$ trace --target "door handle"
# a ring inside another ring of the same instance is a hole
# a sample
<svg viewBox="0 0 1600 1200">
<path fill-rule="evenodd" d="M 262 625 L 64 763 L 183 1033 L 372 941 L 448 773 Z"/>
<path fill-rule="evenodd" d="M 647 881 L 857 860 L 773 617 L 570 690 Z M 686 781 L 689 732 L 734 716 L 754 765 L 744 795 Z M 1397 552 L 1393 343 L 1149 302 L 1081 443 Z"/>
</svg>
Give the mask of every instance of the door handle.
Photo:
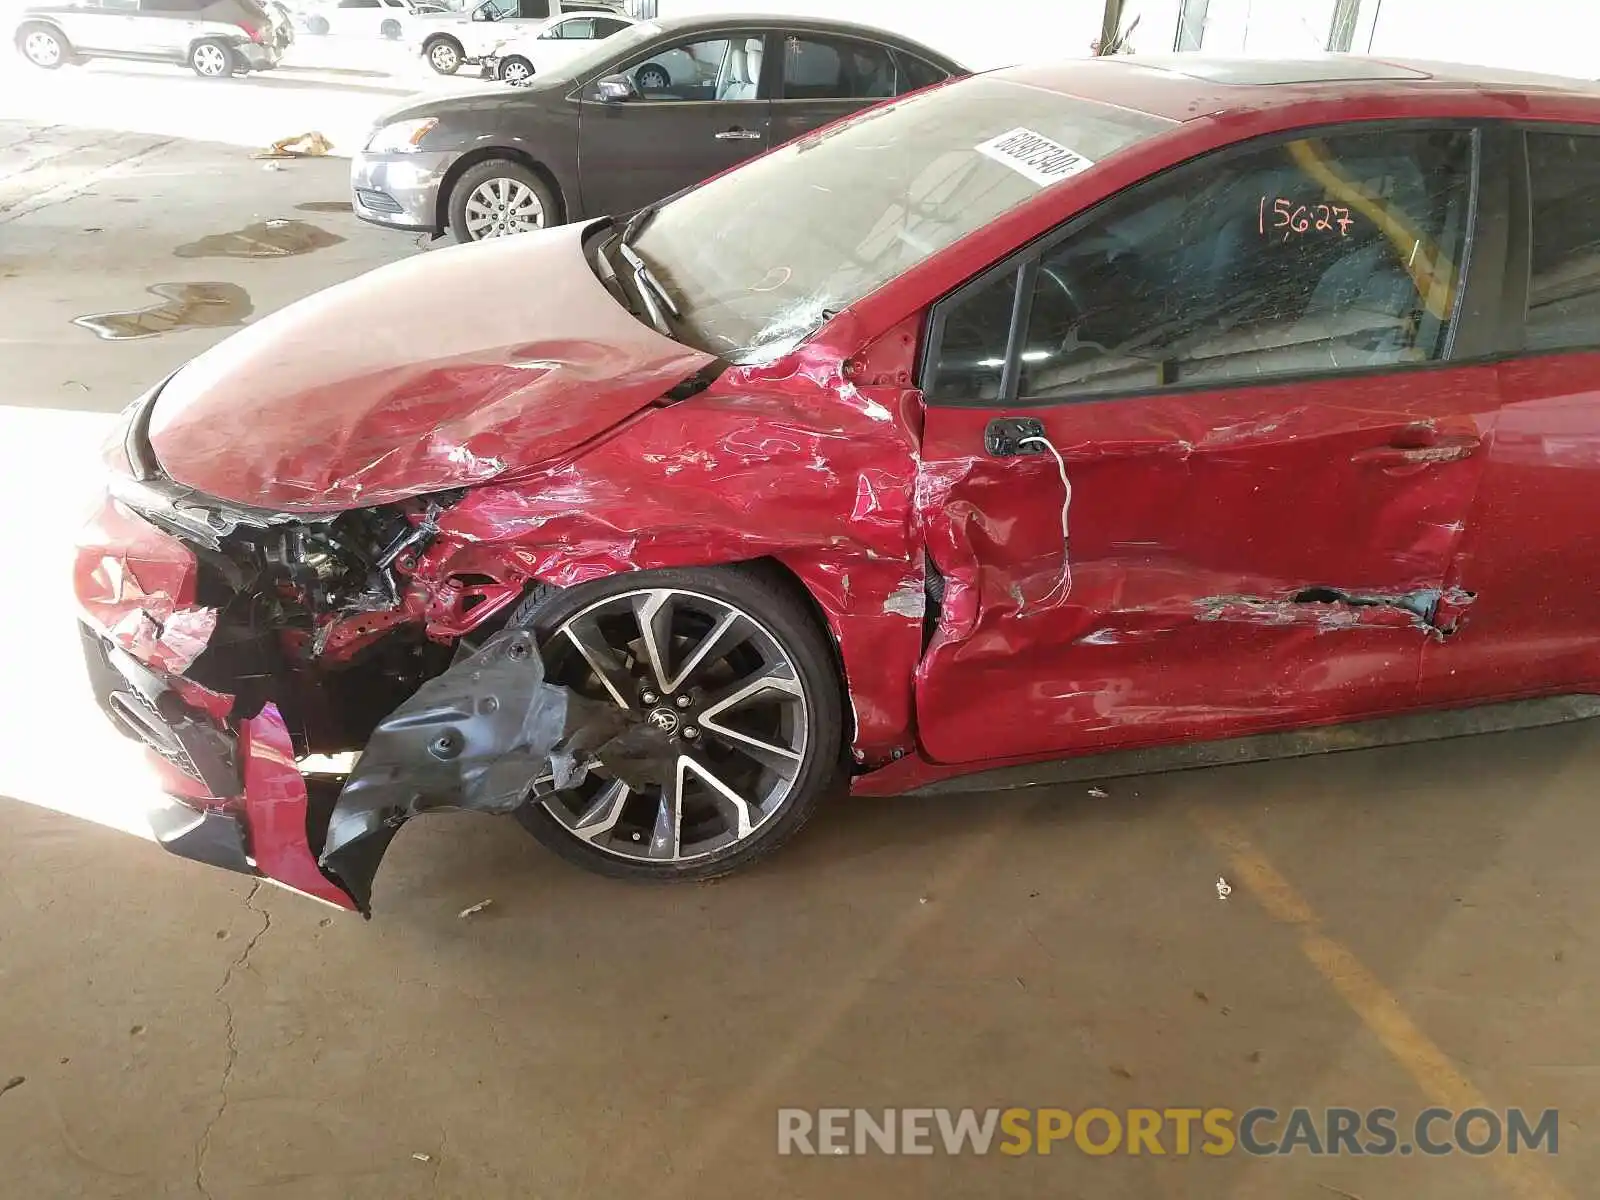
<svg viewBox="0 0 1600 1200">
<path fill-rule="evenodd" d="M 714 137 L 718 140 L 758 140 L 763 136 L 759 131 L 734 128 L 716 133 Z"/>
<path fill-rule="evenodd" d="M 1008 457 L 1022 454 L 1043 453 L 1045 432 L 1042 422 L 1032 418 L 1002 418 L 990 419 L 985 430 L 985 449 L 989 455 L 997 457 Z"/>
<path fill-rule="evenodd" d="M 1435 437 L 1420 445 L 1411 440 L 1405 444 L 1391 444 L 1362 451 L 1353 456 L 1353 462 L 1384 467 L 1415 466 L 1460 461 L 1473 455 L 1481 445 L 1481 438 L 1474 434 Z"/>
</svg>

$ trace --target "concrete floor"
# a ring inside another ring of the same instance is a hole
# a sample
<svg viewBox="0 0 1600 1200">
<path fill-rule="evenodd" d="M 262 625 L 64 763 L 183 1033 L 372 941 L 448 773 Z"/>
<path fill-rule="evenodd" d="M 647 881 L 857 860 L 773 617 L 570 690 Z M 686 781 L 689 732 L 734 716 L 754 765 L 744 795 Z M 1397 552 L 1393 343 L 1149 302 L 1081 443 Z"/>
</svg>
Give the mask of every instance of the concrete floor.
<svg viewBox="0 0 1600 1200">
<path fill-rule="evenodd" d="M 711 886 L 661 890 L 610 883 L 567 868 L 505 821 L 459 817 L 415 821 L 397 840 L 379 877 L 373 923 L 176 859 L 122 831 L 144 787 L 82 693 L 65 586 L 67 538 L 106 415 L 220 333 L 209 329 L 123 343 L 97 340 L 72 317 L 141 304 L 155 282 L 233 282 L 259 312 L 415 248 L 409 240 L 295 206 L 344 197 L 343 163 L 302 161 L 268 173 L 236 147 L 0 123 L 0 482 L 3 627 L 13 631 L 1 708 L 0 803 L 0 1088 L 0 1175 L 3 1196 L 322 1200 L 595 1196 L 1057 1196 L 1345 1200 L 1589 1196 L 1600 1162 L 1600 1037 L 1591 1000 L 1600 972 L 1595 876 L 1600 730 L 1589 724 L 1305 760 L 1107 782 L 1103 799 L 1082 785 L 961 798 L 834 803 L 770 866 Z M 1431 1103 L 1461 1108 L 1561 1109 L 1559 1157 L 1085 1157 L 778 1157 L 775 1109 L 792 1106 L 1395 1107 L 1405 1121 Z M 307 219 L 347 240 L 295 259 L 175 258 L 175 246 L 272 218 Z"/>
</svg>

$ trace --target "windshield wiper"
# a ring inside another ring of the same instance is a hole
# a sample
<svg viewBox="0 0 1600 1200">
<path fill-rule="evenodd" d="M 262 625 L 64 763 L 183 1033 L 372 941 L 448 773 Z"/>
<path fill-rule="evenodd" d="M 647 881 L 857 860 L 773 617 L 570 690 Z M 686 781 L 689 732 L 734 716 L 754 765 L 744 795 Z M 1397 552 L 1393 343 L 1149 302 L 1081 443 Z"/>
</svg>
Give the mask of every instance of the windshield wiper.
<svg viewBox="0 0 1600 1200">
<path fill-rule="evenodd" d="M 681 312 L 662 283 L 656 277 L 645 263 L 627 243 L 625 239 L 618 242 L 617 250 L 632 269 L 636 288 L 649 313 L 653 324 L 665 335 L 671 336 L 671 328 L 662 309 L 676 319 L 681 318 Z"/>
<path fill-rule="evenodd" d="M 650 204 L 643 207 L 630 216 L 624 225 L 620 237 L 620 242 L 624 245 L 630 245 L 636 236 L 642 231 L 643 227 L 655 214 L 659 206 L 658 204 Z"/>
</svg>

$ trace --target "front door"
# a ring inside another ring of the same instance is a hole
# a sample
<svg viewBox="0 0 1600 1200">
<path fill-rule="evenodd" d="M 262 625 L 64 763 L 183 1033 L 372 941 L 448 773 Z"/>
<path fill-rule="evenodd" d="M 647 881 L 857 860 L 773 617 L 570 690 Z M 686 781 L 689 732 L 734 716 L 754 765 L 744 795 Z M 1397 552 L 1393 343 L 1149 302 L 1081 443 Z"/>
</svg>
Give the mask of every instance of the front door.
<svg viewBox="0 0 1600 1200">
<path fill-rule="evenodd" d="M 629 212 L 728 169 L 764 150 L 768 144 L 769 107 L 764 33 L 730 31 L 657 47 L 625 64 L 618 72 L 632 81 L 637 93 L 629 100 L 606 102 L 591 85 L 581 101 L 579 170 L 584 212 L 592 214 Z"/>
<path fill-rule="evenodd" d="M 1472 131 L 1414 129 L 1305 135 L 1211 155 L 1126 191 L 1063 229 L 1062 236 L 975 281 L 935 309 L 924 381 L 927 408 L 920 501 L 933 564 L 946 579 L 938 629 L 918 677 L 918 722 L 925 752 L 942 762 L 1067 753 L 1240 733 L 1405 708 L 1414 703 L 1422 650 L 1449 615 L 1444 585 L 1482 468 L 1478 449 L 1498 399 L 1495 367 L 1450 365 L 1472 200 L 1476 138 Z"/>
</svg>

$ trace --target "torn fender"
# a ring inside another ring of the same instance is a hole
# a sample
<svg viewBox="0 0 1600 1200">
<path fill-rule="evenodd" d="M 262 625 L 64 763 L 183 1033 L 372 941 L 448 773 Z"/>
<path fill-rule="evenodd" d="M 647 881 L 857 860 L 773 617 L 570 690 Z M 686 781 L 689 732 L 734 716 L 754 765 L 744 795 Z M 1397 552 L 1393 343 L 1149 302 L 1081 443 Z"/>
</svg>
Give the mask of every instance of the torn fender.
<svg viewBox="0 0 1600 1200">
<path fill-rule="evenodd" d="M 181 675 L 202 652 L 216 628 L 217 609 L 196 603 L 198 561 L 185 544 L 136 516 L 108 495 L 77 537 L 74 587 L 83 615 L 119 647 L 144 664 L 173 675 Z"/>
<path fill-rule="evenodd" d="M 421 812 L 464 809 L 497 814 L 510 813 L 527 799 L 535 779 L 547 781 L 552 791 L 579 782 L 585 771 L 578 758 L 614 736 L 627 719 L 620 709 L 597 705 L 547 681 L 532 633 L 511 629 L 492 638 L 477 652 L 425 684 L 380 723 L 344 785 L 333 809 L 318 865 L 339 883 L 365 914 L 370 908 L 372 882 L 382 857 L 399 826 Z"/>
</svg>

